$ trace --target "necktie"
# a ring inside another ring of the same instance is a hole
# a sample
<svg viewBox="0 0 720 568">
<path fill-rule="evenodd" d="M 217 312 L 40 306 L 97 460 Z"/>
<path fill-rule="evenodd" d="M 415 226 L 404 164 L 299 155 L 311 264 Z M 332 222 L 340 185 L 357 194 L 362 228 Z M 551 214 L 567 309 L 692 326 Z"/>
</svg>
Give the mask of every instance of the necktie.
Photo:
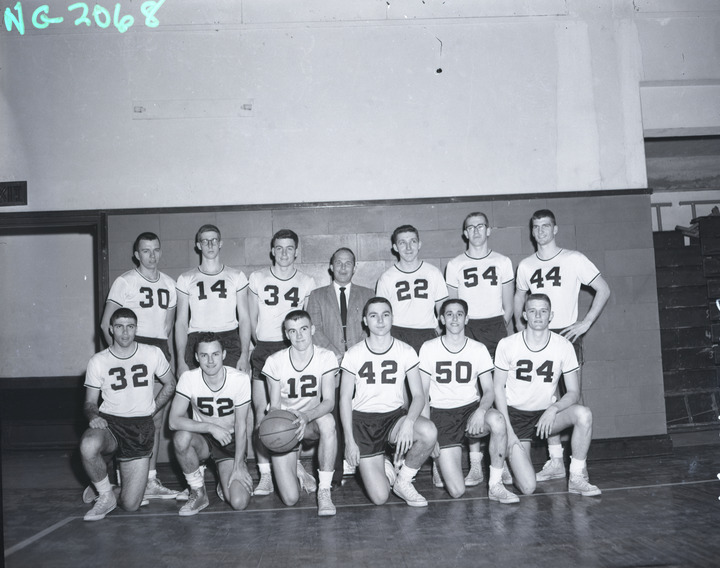
<svg viewBox="0 0 720 568">
<path fill-rule="evenodd" d="M 344 338 L 346 338 L 347 312 L 347 299 L 345 291 L 345 287 L 340 287 L 340 312 Z"/>
</svg>

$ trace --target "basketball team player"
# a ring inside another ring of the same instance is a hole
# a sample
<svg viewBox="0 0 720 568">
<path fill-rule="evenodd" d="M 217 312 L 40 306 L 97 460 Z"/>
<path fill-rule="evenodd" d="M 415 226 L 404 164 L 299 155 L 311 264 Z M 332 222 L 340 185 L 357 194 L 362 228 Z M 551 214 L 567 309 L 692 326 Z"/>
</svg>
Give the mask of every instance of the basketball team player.
<svg viewBox="0 0 720 568">
<path fill-rule="evenodd" d="M 178 375 L 198 366 L 195 356 L 195 344 L 201 332 L 214 332 L 219 335 L 227 355 L 225 360 L 226 364 L 248 373 L 251 336 L 247 294 L 248 280 L 241 270 L 224 265 L 220 257 L 223 242 L 220 231 L 215 225 L 205 224 L 196 232 L 195 245 L 201 256 L 200 265 L 182 274 L 177 281 L 178 298 L 175 331 Z"/>
<path fill-rule="evenodd" d="M 420 259 L 419 254 L 422 245 L 417 228 L 410 225 L 401 225 L 392 232 L 392 250 L 398 255 L 399 261 L 381 275 L 376 285 L 376 294 L 389 300 L 393 310 L 394 320 L 392 333 L 394 337 L 412 346 L 417 353 L 424 342 L 439 335 L 436 313 L 442 302 L 448 295 L 446 284 L 441 272 L 434 266 Z"/>
<path fill-rule="evenodd" d="M 191 516 L 198 513 L 210 504 L 205 485 L 203 463 L 210 458 L 214 460 L 219 478 L 217 494 L 235 510 L 244 510 L 249 503 L 252 492 L 252 479 L 246 466 L 247 432 L 247 421 L 251 398 L 250 376 L 245 372 L 223 364 L 226 354 L 219 335 L 212 332 L 199 334 L 195 343 L 195 354 L 199 367 L 185 372 L 180 377 L 170 411 L 169 424 L 174 433 L 173 442 L 176 456 L 190 489 L 188 500 L 179 511 L 179 516 Z M 192 417 L 188 417 L 188 407 L 192 408 Z"/>
<path fill-rule="evenodd" d="M 281 229 L 274 234 L 271 240 L 271 255 L 274 261 L 271 266 L 254 272 L 250 275 L 249 286 L 249 306 L 252 334 L 256 344 L 252 354 L 252 394 L 256 428 L 267 411 L 268 404 L 267 388 L 262 373 L 267 358 L 272 354 L 287 347 L 283 334 L 283 322 L 286 315 L 293 310 L 306 308 L 310 293 L 315 287 L 314 279 L 298 270 L 295 265 L 299 249 L 299 238 L 293 230 Z M 253 495 L 259 496 L 268 495 L 274 491 L 269 454 L 261 443 L 257 443 L 254 447 L 260 473 L 260 478 Z"/>
<path fill-rule="evenodd" d="M 494 380 L 495 392 L 495 405 L 506 421 L 508 440 L 508 455 L 517 487 L 526 495 L 534 492 L 537 480 L 530 456 L 530 445 L 534 438 L 543 439 L 572 427 L 571 441 L 572 453 L 568 486 L 568 492 L 585 496 L 601 495 L 600 489 L 590 483 L 587 475 L 586 460 L 591 441 L 593 417 L 590 409 L 580 404 L 580 390 L 577 378 L 579 366 L 573 346 L 569 340 L 549 329 L 553 316 L 551 300 L 544 294 L 530 294 L 526 300 L 524 309 L 521 313 L 528 325 L 525 329 L 500 341 L 496 352 Z M 558 399 L 556 395 L 561 374 L 565 377 L 566 393 Z"/>
<path fill-rule="evenodd" d="M 285 505 L 292 506 L 298 502 L 301 488 L 309 493 L 317 490 L 318 516 L 333 516 L 337 512 L 331 497 L 331 486 L 337 449 L 337 431 L 332 411 L 335 404 L 335 378 L 338 368 L 337 360 L 333 352 L 313 344 L 314 327 L 308 313 L 303 310 L 294 310 L 286 315 L 283 325 L 285 334 L 290 343 L 289 347 L 269 356 L 263 368 L 269 393 L 270 409 L 288 410 L 297 416 L 297 440 L 318 440 L 318 483 L 304 468 L 299 460 L 299 446 L 293 451 L 283 454 L 272 454 L 271 459 L 280 496 Z"/>
<path fill-rule="evenodd" d="M 393 317 L 392 305 L 385 297 L 374 297 L 367 301 L 363 311 L 363 319 L 370 337 L 347 350 L 341 365 L 340 411 L 345 441 L 345 457 L 351 466 L 358 467 L 366 491 L 371 501 L 377 505 L 385 503 L 391 490 L 413 507 L 427 507 L 427 500 L 417 492 L 411 481 L 435 447 L 437 436 L 435 425 L 421 414 L 426 402 L 418 367 L 418 355 L 412 347 L 392 337 Z M 394 465 L 384 456 L 388 443 L 395 447 Z M 412 397 L 408 409 L 403 408 L 405 381 Z"/>
<path fill-rule="evenodd" d="M 499 339 L 507 336 L 513 313 L 514 275 L 511 259 L 489 248 L 488 238 L 491 234 L 488 217 L 484 212 L 470 212 L 463 221 L 463 236 L 467 243 L 467 250 L 462 254 L 449 261 L 446 267 L 445 276 L 449 297 L 462 299 L 467 302 L 469 319 L 466 332 L 469 336 L 485 345 L 493 358 Z M 469 449 L 470 469 L 465 480 L 467 486 L 477 485 L 483 481 L 481 462 L 483 457 L 478 440 L 471 440 Z M 504 467 L 504 483 L 511 483 L 512 479 L 508 470 Z"/>
<path fill-rule="evenodd" d="M 527 293 L 544 293 L 551 299 L 554 315 L 552 329 L 573 343 L 579 364 L 583 363 L 582 339 L 584 335 L 600 315 L 610 296 L 610 288 L 595 265 L 581 252 L 560 248 L 555 239 L 558 229 L 553 211 L 544 209 L 534 212 L 531 218 L 532 237 L 537 247 L 537 253 L 522 260 L 518 266 L 514 304 L 515 323 L 518 330 L 524 329 L 522 311 Z M 537 476 L 538 481 L 565 478 L 566 473 L 561 442 L 559 436 L 551 436 L 548 442 L 549 459 Z M 590 286 L 595 294 L 588 312 L 582 320 L 578 320 L 578 298 L 581 285 Z M 578 387 L 581 395 L 582 374 L 578 370 Z"/>
<path fill-rule="evenodd" d="M 465 492 L 466 482 L 463 477 L 461 460 L 464 437 L 475 438 L 489 434 L 490 473 L 488 499 L 507 504 L 519 502 L 518 497 L 504 487 L 502 480 L 503 467 L 507 446 L 506 424 L 502 415 L 492 407 L 494 398 L 493 379 L 493 362 L 487 348 L 481 343 L 465 336 L 465 329 L 468 319 L 468 305 L 463 299 L 449 299 L 442 303 L 439 318 L 445 329 L 445 334 L 423 344 L 420 351 L 420 369 L 424 388 L 428 398 L 423 414 L 432 420 L 437 428 L 439 455 L 437 461 L 445 487 L 453 498 L 461 497 Z"/>
<path fill-rule="evenodd" d="M 106 302 L 101 322 L 101 328 L 107 345 L 112 345 L 112 338 L 110 332 L 110 320 L 113 313 L 120 307 L 132 309 L 138 317 L 137 333 L 134 339 L 138 342 L 154 345 L 160 348 L 168 361 L 172 362 L 169 341 L 174 321 L 177 301 L 175 281 L 158 269 L 162 253 L 161 244 L 158 236 L 151 232 L 142 232 L 136 239 L 133 245 L 133 260 L 137 267 L 122 274 L 112 284 Z M 157 476 L 157 462 L 162 431 L 165 424 L 168 406 L 164 406 L 162 411 L 155 414 L 155 438 L 150 463 L 148 482 L 144 497 L 148 499 L 172 499 L 177 497 L 178 492 L 165 487 Z M 154 385 L 156 393 L 161 389 L 161 384 L 157 381 Z M 86 491 L 84 500 L 90 499 Z"/>
<path fill-rule="evenodd" d="M 137 316 L 129 308 L 118 308 L 110 318 L 112 343 L 110 347 L 94 355 L 88 363 L 85 382 L 86 393 L 84 411 L 90 427 L 82 435 L 80 446 L 82 464 L 98 495 L 93 506 L 84 517 L 84 521 L 99 521 L 116 508 L 119 499 L 121 507 L 128 511 L 136 511 L 143 501 L 148 479 L 149 461 L 153 448 L 155 429 L 153 415 L 160 412 L 175 392 L 175 377 L 165 356 L 158 347 L 136 342 Z M 105 456 L 114 456 L 119 465 L 122 487 L 117 497 L 109 479 Z M 156 378 L 163 385 L 155 396 L 153 383 Z M 98 406 L 101 394 L 103 402 Z"/>
</svg>

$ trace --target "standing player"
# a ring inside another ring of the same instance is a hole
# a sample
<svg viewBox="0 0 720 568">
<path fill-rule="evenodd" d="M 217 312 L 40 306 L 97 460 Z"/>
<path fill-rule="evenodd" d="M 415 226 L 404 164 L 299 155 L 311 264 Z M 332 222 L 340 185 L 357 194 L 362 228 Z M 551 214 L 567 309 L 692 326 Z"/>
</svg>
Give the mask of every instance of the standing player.
<svg viewBox="0 0 720 568">
<path fill-rule="evenodd" d="M 533 437 L 543 438 L 558 434 L 568 428 L 573 427 L 571 438 L 572 455 L 568 488 L 569 492 L 589 496 L 601 495 L 600 489 L 589 483 L 586 473 L 586 460 L 592 437 L 592 414 L 589 408 L 579 404 L 578 363 L 572 344 L 562 336 L 550 331 L 549 325 L 553 317 L 550 300 L 546 294 L 530 294 L 521 315 L 528 321 L 526 329 L 500 341 L 496 352 L 494 381 L 495 389 L 495 405 L 505 418 L 508 435 L 508 454 L 517 486 L 523 494 L 531 494 L 536 488 L 536 476 L 530 457 L 530 445 Z M 556 393 L 561 373 L 564 377 L 567 392 L 557 401 Z"/>
<path fill-rule="evenodd" d="M 136 342 L 158 346 L 163 352 L 168 362 L 172 361 L 169 340 L 174 321 L 177 299 L 174 279 L 159 271 L 158 267 L 162 254 L 161 244 L 157 235 L 151 232 L 144 232 L 137 237 L 133 246 L 133 260 L 138 267 L 124 273 L 113 282 L 107 298 L 101 322 L 101 326 L 107 345 L 112 345 L 112 338 L 110 332 L 110 320 L 113 313 L 120 307 L 132 309 L 138 316 Z M 144 497 L 148 499 L 171 499 L 177 496 L 178 492 L 164 487 L 158 478 L 156 468 L 160 442 L 168 407 L 154 415 L 155 429 L 155 436 L 147 485 Z M 154 385 L 156 395 L 162 385 L 157 381 Z"/>
<path fill-rule="evenodd" d="M 227 354 L 226 364 L 249 373 L 250 331 L 250 321 L 248 311 L 247 289 L 248 281 L 243 271 L 224 265 L 220 259 L 220 251 L 223 245 L 220 231 L 215 225 L 205 224 L 196 233 L 195 244 L 201 255 L 201 262 L 199 266 L 181 275 L 177 283 L 178 298 L 175 337 L 178 362 L 177 367 L 179 375 L 198 365 L 195 356 L 195 344 L 201 332 L 217 332 Z"/>
<path fill-rule="evenodd" d="M 579 252 L 560 248 L 555 240 L 558 229 L 553 211 L 542 209 L 532 214 L 532 236 L 537 246 L 537 253 L 521 261 L 518 267 L 515 298 L 515 322 L 518 330 L 524 329 L 522 311 L 527 293 L 545 293 L 550 299 L 554 309 L 553 330 L 573 343 L 579 364 L 583 363 L 582 339 L 584 335 L 599 316 L 610 296 L 610 288 L 597 268 L 586 256 Z M 566 477 L 562 445 L 558 436 L 551 436 L 548 441 L 549 460 L 537 475 L 538 482 Z M 590 308 L 583 320 L 578 320 L 578 297 L 581 285 L 589 286 L 596 292 Z M 578 376 L 578 387 L 581 397 L 581 372 Z"/>
<path fill-rule="evenodd" d="M 444 335 L 426 342 L 420 349 L 420 368 L 424 389 L 430 397 L 423 413 L 434 422 L 438 430 L 439 462 L 442 477 L 451 496 L 456 499 L 464 494 L 467 481 L 463 479 L 461 460 L 464 437 L 476 438 L 490 433 L 489 450 L 491 462 L 488 495 L 489 499 L 503 503 L 517 503 L 519 498 L 504 487 L 502 481 L 503 466 L 507 444 L 506 428 L 503 416 L 496 410 L 492 408 L 494 397 L 492 372 L 493 362 L 485 345 L 465 336 L 468 308 L 467 303 L 461 299 L 449 299 L 442 304 L 439 317 L 446 330 Z"/>
<path fill-rule="evenodd" d="M 424 342 L 437 336 L 439 332 L 435 311 L 448 295 L 444 279 L 441 272 L 434 266 L 419 259 L 419 252 L 422 246 L 417 229 L 410 225 L 402 225 L 394 230 L 392 237 L 392 248 L 398 255 L 399 261 L 380 276 L 376 286 L 376 294 L 389 300 L 393 310 L 394 318 L 392 333 L 394 337 L 410 345 L 418 352 Z"/>
<path fill-rule="evenodd" d="M 418 367 L 418 356 L 410 346 L 393 338 L 391 332 L 393 320 L 392 307 L 386 298 L 374 297 L 365 304 L 363 320 L 369 331 L 369 337 L 348 350 L 342 362 L 340 410 L 345 440 L 345 457 L 351 466 L 358 466 L 367 493 L 373 503 L 379 505 L 387 501 L 391 489 L 412 507 L 427 507 L 427 500 L 415 490 L 412 481 L 419 469 L 434 449 L 438 437 L 434 423 L 420 415 L 426 403 Z M 395 445 L 395 464 L 399 465 L 404 455 L 404 462 L 396 476 L 395 468 L 385 456 L 385 450 L 388 443 Z M 412 398 L 409 409 L 403 408 L 405 383 L 406 379 Z"/>
<path fill-rule="evenodd" d="M 135 342 L 137 317 L 131 309 L 120 308 L 109 318 L 113 342 L 111 346 L 93 356 L 89 361 L 85 380 L 86 394 L 84 409 L 90 427 L 84 433 L 80 442 L 80 450 L 83 466 L 98 494 L 95 504 L 83 519 L 87 521 L 99 521 L 117 507 L 117 499 L 109 480 L 105 457 L 114 455 L 119 463 L 122 485 L 119 497 L 121 506 L 128 511 L 136 511 L 142 502 L 147 484 L 150 457 L 152 453 L 155 427 L 152 416 L 161 411 L 175 391 L 175 378 L 167 360 L 159 348 Z M 153 382 L 155 377 L 163 384 L 162 389 L 154 397 Z M 97 407 L 101 393 L 103 402 Z"/>
<path fill-rule="evenodd" d="M 370 289 L 351 282 L 356 269 L 356 257 L 351 249 L 343 247 L 335 251 L 330 260 L 330 271 L 334 280 L 330 285 L 313 290 L 310 295 L 307 308 L 316 329 L 313 340 L 316 345 L 332 350 L 339 363 L 349 347 L 363 340 L 366 336 L 362 323 L 362 313 L 364 305 L 375 293 Z M 341 483 L 343 473 L 354 474 L 354 470 L 343 460 L 344 452 L 344 438 L 341 431 L 338 431 L 338 448 L 335 466 L 334 482 Z M 336 421 L 336 427 L 340 429 L 339 405 L 335 404 L 333 415 Z M 339 400 L 339 374 L 336 380 L 336 401 Z"/>
<path fill-rule="evenodd" d="M 170 428 L 175 431 L 173 442 L 178 461 L 190 488 L 189 500 L 179 511 L 180 516 L 193 516 L 208 506 L 209 502 L 204 481 L 204 468 L 199 464 L 210 458 L 214 459 L 218 473 L 220 489 L 218 493 L 235 511 L 247 508 L 252 491 L 252 480 L 246 465 L 247 431 L 247 419 L 251 398 L 250 378 L 248 374 L 223 364 L 225 353 L 219 335 L 214 333 L 202 333 L 195 343 L 195 355 L 200 367 L 185 372 L 180 378 L 170 412 Z M 192 407 L 192 418 L 188 417 L 188 406 Z"/>
<path fill-rule="evenodd" d="M 270 408 L 288 410 L 297 416 L 297 436 L 299 440 L 318 440 L 319 482 L 317 496 L 319 516 L 332 516 L 337 512 L 331 498 L 331 485 L 337 448 L 337 434 L 332 410 L 335 404 L 335 377 L 338 367 L 337 360 L 332 351 L 313 345 L 314 327 L 308 313 L 303 310 L 294 310 L 286 315 L 283 326 L 285 333 L 291 344 L 289 348 L 276 352 L 268 357 L 263 369 L 269 392 Z M 300 487 L 309 493 L 316 489 L 316 480 L 306 472 L 298 458 L 299 446 L 295 450 L 281 455 L 275 454 L 271 457 L 281 499 L 289 507 L 298 502 Z"/>
<path fill-rule="evenodd" d="M 468 244 L 466 252 L 451 260 L 447 266 L 445 275 L 449 296 L 466 300 L 469 311 L 469 321 L 467 327 L 470 337 L 484 344 L 493 358 L 499 339 L 508 336 L 508 326 L 512 320 L 513 310 L 514 276 L 512 264 L 509 258 L 490 249 L 488 241 L 491 232 L 487 215 L 481 212 L 471 212 L 463 221 L 463 235 Z M 482 457 L 479 441 L 471 440 L 469 454 L 471 467 L 465 482 L 469 485 L 477 484 L 483 481 L 481 465 Z M 510 472 L 505 469 L 504 482 L 511 482 Z"/>
<path fill-rule="evenodd" d="M 256 428 L 266 413 L 268 404 L 268 395 L 262 373 L 266 359 L 272 354 L 286 347 L 283 335 L 283 322 L 287 313 L 296 309 L 305 309 L 310 293 L 316 286 L 313 278 L 297 270 L 295 264 L 298 252 L 299 239 L 296 233 L 288 229 L 283 229 L 276 232 L 271 239 L 271 254 L 274 262 L 272 266 L 253 272 L 250 277 L 250 289 L 249 306 L 252 331 L 256 346 L 252 354 L 252 365 L 253 373 L 252 394 Z M 269 456 L 262 444 L 256 443 L 255 449 L 260 475 L 260 479 L 253 495 L 268 495 L 274 491 Z"/>
</svg>

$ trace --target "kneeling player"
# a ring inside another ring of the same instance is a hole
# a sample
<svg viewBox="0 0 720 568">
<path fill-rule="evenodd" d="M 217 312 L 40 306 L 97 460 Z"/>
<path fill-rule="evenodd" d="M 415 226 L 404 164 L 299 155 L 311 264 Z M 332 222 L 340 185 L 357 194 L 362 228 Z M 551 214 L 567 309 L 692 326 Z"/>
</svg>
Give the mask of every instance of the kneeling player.
<svg viewBox="0 0 720 568">
<path fill-rule="evenodd" d="M 337 435 L 335 421 L 332 412 L 335 402 L 335 376 L 338 368 L 336 356 L 329 350 L 313 345 L 312 337 L 315 331 L 308 313 L 303 310 L 294 310 L 287 314 L 283 323 L 284 332 L 291 346 L 269 356 L 261 372 L 266 376 L 271 409 L 288 410 L 296 415 L 297 433 L 298 440 L 318 440 L 319 486 L 317 495 L 319 516 L 333 516 L 336 512 L 330 493 L 337 448 Z M 293 506 L 299 499 L 301 488 L 309 493 L 315 491 L 317 485 L 315 479 L 305 471 L 298 458 L 299 448 L 286 454 L 273 454 L 271 458 L 280 496 L 286 505 Z"/>
<path fill-rule="evenodd" d="M 502 476 L 507 440 L 505 423 L 502 415 L 492 407 L 494 398 L 492 373 L 493 363 L 488 351 L 484 345 L 465 336 L 465 329 L 468 319 L 468 304 L 462 299 L 450 299 L 442 304 L 439 317 L 446 330 L 443 336 L 425 342 L 420 350 L 420 369 L 425 391 L 430 397 L 423 414 L 432 419 L 438 430 L 439 460 L 440 470 L 445 486 L 452 497 L 457 498 L 464 494 L 467 483 L 463 476 L 461 461 L 462 455 L 462 445 L 465 437 L 474 438 L 490 434 L 489 449 L 491 462 L 488 495 L 489 499 L 505 503 L 518 503 L 518 497 L 503 486 Z M 478 385 L 482 393 L 482 399 L 479 394 Z"/>
<path fill-rule="evenodd" d="M 210 458 L 214 459 L 218 473 L 220 489 L 217 494 L 235 510 L 242 510 L 247 507 L 252 493 L 252 480 L 245 463 L 247 440 L 246 429 L 248 408 L 252 399 L 249 374 L 223 364 L 226 354 L 218 334 L 208 332 L 199 334 L 195 349 L 195 357 L 200 367 L 184 372 L 179 380 L 176 394 L 170 410 L 169 421 L 170 428 L 175 431 L 173 439 L 176 456 L 190 488 L 190 494 L 187 502 L 179 511 L 180 516 L 193 516 L 209 505 L 204 479 L 204 468 L 199 464 Z M 192 418 L 187 418 L 188 405 L 192 407 Z"/>
<path fill-rule="evenodd" d="M 89 362 L 85 381 L 86 393 L 84 408 L 90 426 L 81 437 L 80 447 L 82 463 L 98 494 L 95 506 L 83 517 L 87 522 L 100 520 L 117 507 L 117 498 L 108 478 L 106 459 L 114 455 L 118 462 L 122 481 L 122 489 L 119 495 L 120 504 L 125 510 L 134 511 L 141 505 L 147 484 L 150 458 L 153 448 L 155 429 L 153 418 L 171 398 L 175 388 L 175 378 L 162 351 L 158 347 L 136 343 L 137 316 L 129 308 L 118 308 L 109 319 L 113 342 L 110 347 L 94 355 Z M 163 384 L 161 390 L 154 396 L 154 376 Z M 98 407 L 100 393 L 104 402 Z"/>
<path fill-rule="evenodd" d="M 393 319 L 391 306 L 387 299 L 375 296 L 364 305 L 363 320 L 369 331 L 369 337 L 348 350 L 341 364 L 342 369 L 340 410 L 346 446 L 345 456 L 350 466 L 358 466 L 366 490 L 372 502 L 378 505 L 386 503 L 391 489 L 410 506 L 427 507 L 427 500 L 415 490 L 412 480 L 435 446 L 438 433 L 433 423 L 420 415 L 425 405 L 425 398 L 418 368 L 418 358 L 414 349 L 407 344 L 393 338 L 391 334 Z M 387 443 L 395 446 L 395 463 L 399 465 L 404 455 L 404 463 L 396 476 L 395 468 L 384 456 Z M 406 378 L 412 399 L 408 409 L 403 408 L 403 396 Z"/>
<path fill-rule="evenodd" d="M 600 489 L 589 483 L 586 472 L 586 459 L 592 436 L 592 414 L 589 408 L 579 404 L 578 363 L 573 346 L 567 339 L 549 330 L 552 315 L 550 298 L 544 294 L 530 294 L 526 300 L 523 316 L 527 322 L 526 329 L 500 341 L 496 352 L 494 381 L 496 406 L 505 418 L 508 431 L 508 455 L 517 487 L 525 494 L 531 494 L 536 489 L 536 476 L 530 457 L 530 444 L 533 437 L 545 438 L 572 427 L 572 455 L 568 488 L 569 492 L 589 496 L 601 495 Z M 558 381 L 563 374 L 567 391 L 558 401 L 555 397 Z"/>
</svg>

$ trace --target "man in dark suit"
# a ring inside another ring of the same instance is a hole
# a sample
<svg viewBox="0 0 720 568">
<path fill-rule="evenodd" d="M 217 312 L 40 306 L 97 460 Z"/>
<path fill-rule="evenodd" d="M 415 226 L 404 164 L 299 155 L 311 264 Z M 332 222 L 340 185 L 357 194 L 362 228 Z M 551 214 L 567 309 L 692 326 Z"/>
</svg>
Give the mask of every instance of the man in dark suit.
<svg viewBox="0 0 720 568">
<path fill-rule="evenodd" d="M 330 285 L 313 290 L 310 295 L 307 308 L 315 327 L 314 344 L 332 350 L 340 363 L 348 348 L 365 339 L 366 335 L 362 325 L 362 313 L 365 303 L 375 295 L 374 290 L 351 283 L 356 267 L 356 257 L 351 249 L 343 247 L 335 251 L 330 260 L 330 271 L 334 279 Z M 338 432 L 338 448 L 334 481 L 339 482 L 344 471 L 351 472 L 351 468 L 343 467 L 344 445 L 342 432 Z M 340 429 L 339 407 L 336 403 L 333 413 L 336 419 L 336 423 Z M 339 401 L 339 374 L 336 378 L 336 401 Z"/>
</svg>

